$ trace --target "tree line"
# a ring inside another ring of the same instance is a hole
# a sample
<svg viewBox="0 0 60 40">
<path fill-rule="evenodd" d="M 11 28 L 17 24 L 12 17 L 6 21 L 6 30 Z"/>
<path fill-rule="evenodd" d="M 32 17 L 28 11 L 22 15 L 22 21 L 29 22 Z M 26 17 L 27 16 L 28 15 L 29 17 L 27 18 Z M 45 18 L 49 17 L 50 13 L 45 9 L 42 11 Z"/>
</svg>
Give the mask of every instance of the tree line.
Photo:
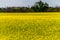
<svg viewBox="0 0 60 40">
<path fill-rule="evenodd" d="M 42 2 L 41 0 L 37 2 L 32 6 L 30 7 L 12 7 L 0 8 L 0 12 L 60 12 L 60 7 L 49 7 L 48 3 L 44 2 Z"/>
</svg>

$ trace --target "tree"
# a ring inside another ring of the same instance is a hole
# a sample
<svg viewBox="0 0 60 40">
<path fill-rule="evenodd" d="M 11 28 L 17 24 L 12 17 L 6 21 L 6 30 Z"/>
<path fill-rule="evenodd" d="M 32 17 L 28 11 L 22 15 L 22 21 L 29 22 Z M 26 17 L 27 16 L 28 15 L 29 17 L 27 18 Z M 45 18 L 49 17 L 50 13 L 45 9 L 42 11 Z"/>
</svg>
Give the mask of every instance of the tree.
<svg viewBox="0 0 60 40">
<path fill-rule="evenodd" d="M 45 3 L 40 0 L 40 1 L 35 3 L 35 5 L 31 7 L 35 12 L 38 12 L 47 11 L 48 7 L 48 5 L 45 1 Z"/>
</svg>

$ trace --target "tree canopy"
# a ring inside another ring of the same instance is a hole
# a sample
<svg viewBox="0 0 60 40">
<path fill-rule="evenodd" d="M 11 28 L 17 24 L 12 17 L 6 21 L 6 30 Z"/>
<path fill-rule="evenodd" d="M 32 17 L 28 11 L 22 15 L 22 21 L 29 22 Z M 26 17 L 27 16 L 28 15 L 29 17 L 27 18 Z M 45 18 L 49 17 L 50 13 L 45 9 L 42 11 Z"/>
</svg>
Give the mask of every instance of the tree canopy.
<svg viewBox="0 0 60 40">
<path fill-rule="evenodd" d="M 40 12 L 45 11 L 48 9 L 48 5 L 45 1 L 45 3 L 40 0 L 38 3 L 37 1 L 33 7 L 32 5 L 32 9 L 36 12 Z"/>
<path fill-rule="evenodd" d="M 60 7 L 49 7 L 49 5 L 45 2 L 43 2 L 40 0 L 39 1 L 35 3 L 32 7 L 12 7 L 0 8 L 0 12 L 60 12 Z"/>
</svg>

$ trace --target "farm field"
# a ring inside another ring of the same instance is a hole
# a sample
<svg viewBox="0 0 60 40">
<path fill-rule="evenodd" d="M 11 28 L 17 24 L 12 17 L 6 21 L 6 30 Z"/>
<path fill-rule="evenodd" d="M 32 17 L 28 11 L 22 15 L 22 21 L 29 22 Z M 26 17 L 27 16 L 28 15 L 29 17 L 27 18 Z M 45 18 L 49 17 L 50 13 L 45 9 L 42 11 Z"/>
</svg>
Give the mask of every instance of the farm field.
<svg viewBox="0 0 60 40">
<path fill-rule="evenodd" d="M 15 13 L 0 13 L 0 40 L 60 40 L 60 12 L 49 12 L 51 13 L 47 12 L 48 13 L 44 12 L 46 13 L 17 13 L 19 14 Z"/>
</svg>

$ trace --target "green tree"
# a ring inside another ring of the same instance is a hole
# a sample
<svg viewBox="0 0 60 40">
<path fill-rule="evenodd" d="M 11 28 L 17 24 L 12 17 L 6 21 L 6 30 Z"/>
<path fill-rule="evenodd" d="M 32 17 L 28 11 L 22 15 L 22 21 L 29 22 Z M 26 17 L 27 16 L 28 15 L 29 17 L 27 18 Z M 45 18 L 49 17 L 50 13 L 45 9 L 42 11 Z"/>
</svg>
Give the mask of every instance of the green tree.
<svg viewBox="0 0 60 40">
<path fill-rule="evenodd" d="M 40 0 L 40 1 L 35 3 L 35 5 L 31 7 L 35 12 L 38 12 L 47 11 L 48 7 L 48 5 L 45 1 L 45 3 Z"/>
</svg>

